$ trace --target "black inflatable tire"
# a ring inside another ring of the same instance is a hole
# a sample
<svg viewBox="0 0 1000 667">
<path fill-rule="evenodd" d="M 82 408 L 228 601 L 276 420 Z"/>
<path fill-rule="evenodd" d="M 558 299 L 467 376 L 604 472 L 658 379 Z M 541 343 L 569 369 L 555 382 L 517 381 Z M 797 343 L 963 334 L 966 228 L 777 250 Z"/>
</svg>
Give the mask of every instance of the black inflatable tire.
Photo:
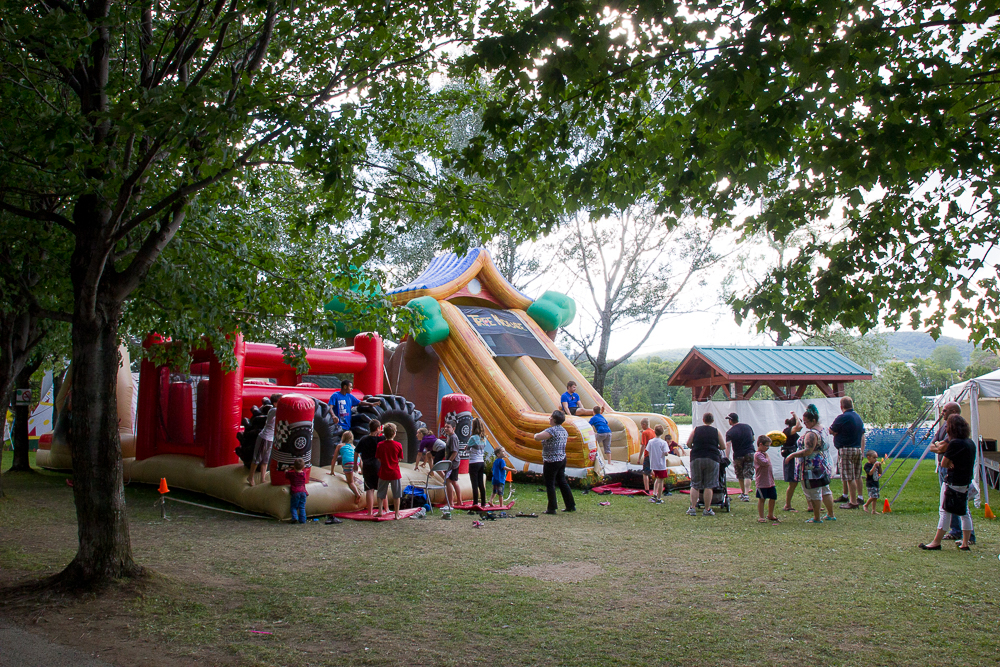
<svg viewBox="0 0 1000 667">
<path fill-rule="evenodd" d="M 369 434 L 369 424 L 372 419 L 377 419 L 381 424 L 392 423 L 396 425 L 400 432 L 396 439 L 403 444 L 404 454 L 404 461 L 413 462 L 416 457 L 418 442 L 415 431 L 426 426 L 420 419 L 421 415 L 420 411 L 416 410 L 413 403 L 398 395 L 381 394 L 374 396 L 366 396 L 365 400 L 378 400 L 377 406 L 358 406 L 358 413 L 352 416 L 351 428 L 356 440 Z"/>
<path fill-rule="evenodd" d="M 320 467 L 328 466 L 332 460 L 334 452 L 343 432 L 338 419 L 336 419 L 330 406 L 321 400 L 314 399 L 316 404 L 314 416 L 314 429 L 319 440 L 319 463 Z"/>
</svg>

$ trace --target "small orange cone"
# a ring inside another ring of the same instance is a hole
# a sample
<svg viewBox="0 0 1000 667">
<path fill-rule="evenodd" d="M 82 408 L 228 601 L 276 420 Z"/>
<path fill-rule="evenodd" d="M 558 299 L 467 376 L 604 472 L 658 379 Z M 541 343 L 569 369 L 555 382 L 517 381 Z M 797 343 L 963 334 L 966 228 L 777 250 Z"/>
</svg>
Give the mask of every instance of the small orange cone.
<svg viewBox="0 0 1000 667">
<path fill-rule="evenodd" d="M 891 507 L 888 499 L 884 499 L 883 513 L 891 513 Z"/>
<path fill-rule="evenodd" d="M 984 514 L 986 519 L 995 519 L 996 517 L 992 510 L 987 502 L 984 506 L 985 510 Z"/>
<path fill-rule="evenodd" d="M 165 494 L 169 492 L 166 479 L 161 477 L 159 488 L 159 494 Z"/>
</svg>

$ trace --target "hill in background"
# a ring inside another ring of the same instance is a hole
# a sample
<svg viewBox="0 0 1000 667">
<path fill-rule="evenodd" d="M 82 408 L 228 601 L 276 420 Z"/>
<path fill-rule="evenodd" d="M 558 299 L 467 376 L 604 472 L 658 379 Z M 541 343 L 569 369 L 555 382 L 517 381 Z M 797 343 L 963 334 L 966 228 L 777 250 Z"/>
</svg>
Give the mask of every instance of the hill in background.
<svg viewBox="0 0 1000 667">
<path fill-rule="evenodd" d="M 972 343 L 959 339 L 941 336 L 936 342 L 929 334 L 922 332 L 893 332 L 884 334 L 885 339 L 887 343 L 891 354 L 896 358 L 902 361 L 909 361 L 916 358 L 929 358 L 936 347 L 950 345 L 956 348 L 961 353 L 964 365 L 969 363 L 971 352 L 976 348 Z"/>
<path fill-rule="evenodd" d="M 962 355 L 963 363 L 968 364 L 974 345 L 970 342 L 955 338 L 947 337 L 942 337 L 935 341 L 928 333 L 904 331 L 905 332 L 891 332 L 883 334 L 888 346 L 890 354 L 895 358 L 904 361 L 910 361 L 917 358 L 929 358 L 935 348 L 944 345 L 953 345 Z M 665 361 L 679 361 L 683 359 L 691 348 L 672 348 L 636 354 L 633 358 L 637 360 L 653 357 L 657 357 Z"/>
</svg>

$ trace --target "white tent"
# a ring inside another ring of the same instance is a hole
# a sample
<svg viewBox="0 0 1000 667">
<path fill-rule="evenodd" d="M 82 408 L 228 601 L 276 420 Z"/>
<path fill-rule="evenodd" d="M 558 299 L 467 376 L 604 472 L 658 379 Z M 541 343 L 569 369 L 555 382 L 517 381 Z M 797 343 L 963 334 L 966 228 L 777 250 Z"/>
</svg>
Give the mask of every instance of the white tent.
<svg viewBox="0 0 1000 667">
<path fill-rule="evenodd" d="M 961 395 L 970 382 L 975 382 L 978 386 L 979 390 L 978 394 L 980 398 L 1000 398 L 1000 370 L 996 370 L 991 372 L 970 380 L 953 385 L 943 392 L 941 399 L 942 403 L 954 400 Z"/>
<path fill-rule="evenodd" d="M 1000 389 L 1000 370 L 996 370 L 973 379 L 950 386 L 938 399 L 937 404 L 938 410 L 946 401 L 958 401 L 963 407 L 962 413 L 970 421 L 972 441 L 978 443 L 981 435 L 991 436 L 995 440 L 1000 439 Z M 984 502 L 988 502 L 989 486 L 986 482 L 986 460 L 981 451 L 981 447 L 977 446 L 976 455 L 975 478 L 982 492 Z M 981 415 L 981 408 L 987 408 L 985 423 L 986 433 L 981 429 L 984 425 Z"/>
</svg>

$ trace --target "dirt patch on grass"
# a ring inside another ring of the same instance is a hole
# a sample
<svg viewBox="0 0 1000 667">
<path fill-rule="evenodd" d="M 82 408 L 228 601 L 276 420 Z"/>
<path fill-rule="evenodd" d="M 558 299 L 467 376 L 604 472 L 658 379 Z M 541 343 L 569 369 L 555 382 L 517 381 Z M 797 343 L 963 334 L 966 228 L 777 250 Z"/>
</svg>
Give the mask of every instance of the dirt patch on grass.
<svg viewBox="0 0 1000 667">
<path fill-rule="evenodd" d="M 528 566 L 515 566 L 501 573 L 517 576 L 525 576 L 544 581 L 560 583 L 578 583 L 596 577 L 604 572 L 603 568 L 596 564 L 585 562 L 562 562 L 564 563 L 547 564 Z"/>
</svg>

